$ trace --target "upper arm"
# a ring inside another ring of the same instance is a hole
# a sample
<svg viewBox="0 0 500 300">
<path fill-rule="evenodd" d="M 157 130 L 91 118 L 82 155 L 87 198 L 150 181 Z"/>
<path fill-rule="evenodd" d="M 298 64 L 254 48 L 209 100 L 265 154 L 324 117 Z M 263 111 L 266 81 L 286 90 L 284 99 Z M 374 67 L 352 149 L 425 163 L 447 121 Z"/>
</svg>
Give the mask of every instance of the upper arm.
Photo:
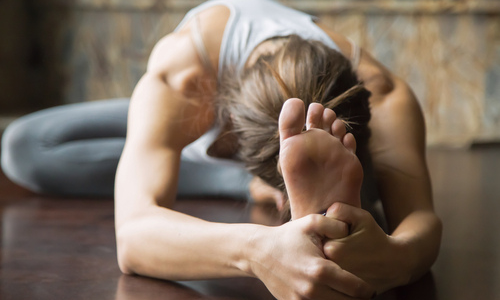
<svg viewBox="0 0 500 300">
<path fill-rule="evenodd" d="M 203 80 L 203 70 L 196 60 L 196 54 L 185 35 L 178 34 L 167 37 L 166 41 L 174 42 L 181 47 L 163 48 L 162 55 L 166 57 L 161 68 L 153 64 L 141 79 L 134 90 L 130 103 L 128 118 L 126 143 L 118 166 L 115 183 L 116 223 L 121 225 L 125 220 L 138 215 L 149 207 L 158 205 L 170 207 L 175 200 L 181 152 L 184 147 L 199 137 L 212 126 L 214 115 L 211 92 L 205 89 L 197 83 Z"/>
<path fill-rule="evenodd" d="M 410 213 L 419 210 L 433 210 L 431 185 L 426 162 L 425 131 L 424 119 L 419 104 L 407 84 L 399 79 L 395 79 L 393 92 L 387 94 L 382 101 L 372 104 L 372 118 L 369 124 L 372 134 L 369 144 L 371 154 L 381 196 L 389 225 L 393 230 Z"/>
<path fill-rule="evenodd" d="M 433 211 L 433 205 L 431 184 L 426 161 L 426 134 L 424 117 L 420 106 L 412 90 L 406 82 L 394 75 L 373 58 L 367 54 L 363 71 L 360 64 L 360 72 L 367 71 L 370 84 L 366 87 L 373 93 L 370 98 L 371 118 L 369 125 L 371 136 L 369 142 L 369 147 L 376 178 L 388 225 L 390 230 L 394 230 L 407 216 L 416 211 Z"/>
<path fill-rule="evenodd" d="M 213 98 L 215 94 L 217 74 L 211 73 L 204 67 L 194 43 L 191 31 L 193 24 L 191 19 L 178 31 L 170 34 L 160 40 L 154 48 L 148 62 L 147 71 L 135 88 L 130 104 L 126 142 L 119 164 L 116 176 L 115 185 L 116 220 L 119 225 L 125 220 L 138 215 L 149 207 L 158 205 L 170 207 L 175 201 L 181 152 L 184 147 L 198 138 L 212 126 L 214 121 L 214 111 Z M 199 18 L 202 38 L 211 61 L 216 72 L 220 46 L 226 23 L 229 17 L 229 10 L 223 6 L 215 6 L 200 13 Z"/>
</svg>

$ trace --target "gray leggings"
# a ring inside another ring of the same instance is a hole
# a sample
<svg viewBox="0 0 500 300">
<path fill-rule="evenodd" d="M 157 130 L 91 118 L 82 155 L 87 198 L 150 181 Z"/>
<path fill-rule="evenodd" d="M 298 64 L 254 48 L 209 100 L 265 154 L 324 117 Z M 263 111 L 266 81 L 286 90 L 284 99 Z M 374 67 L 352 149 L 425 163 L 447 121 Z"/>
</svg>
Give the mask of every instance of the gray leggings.
<svg viewBox="0 0 500 300">
<path fill-rule="evenodd" d="M 127 124 L 127 113 L 130 99 L 113 99 L 60 106 L 33 113 L 20 118 L 9 125 L 2 137 L 1 165 L 6 176 L 16 183 L 35 192 L 69 196 L 113 196 L 114 180 L 117 165 L 124 146 Z M 217 197 L 246 198 L 251 175 L 241 168 L 225 166 L 211 165 L 188 161 L 183 157 L 179 176 L 178 197 L 208 196 Z"/>
</svg>

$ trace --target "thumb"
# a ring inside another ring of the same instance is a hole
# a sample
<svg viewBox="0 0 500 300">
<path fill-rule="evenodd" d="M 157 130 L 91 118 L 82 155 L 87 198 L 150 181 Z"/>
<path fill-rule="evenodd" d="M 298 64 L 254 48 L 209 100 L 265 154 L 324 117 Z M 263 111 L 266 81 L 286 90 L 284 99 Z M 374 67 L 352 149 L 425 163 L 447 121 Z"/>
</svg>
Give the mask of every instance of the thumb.
<svg viewBox="0 0 500 300">
<path fill-rule="evenodd" d="M 311 228 L 314 233 L 324 238 L 331 239 L 340 239 L 348 236 L 349 232 L 349 225 L 343 221 L 336 219 L 327 217 L 320 215 L 311 215 L 311 217 L 317 220 Z"/>
<path fill-rule="evenodd" d="M 326 214 L 327 217 L 335 219 L 341 221 L 345 223 L 349 226 L 351 230 L 355 230 L 358 226 L 364 219 L 365 215 L 369 213 L 363 209 L 339 202 L 336 202 L 329 207 Z"/>
</svg>

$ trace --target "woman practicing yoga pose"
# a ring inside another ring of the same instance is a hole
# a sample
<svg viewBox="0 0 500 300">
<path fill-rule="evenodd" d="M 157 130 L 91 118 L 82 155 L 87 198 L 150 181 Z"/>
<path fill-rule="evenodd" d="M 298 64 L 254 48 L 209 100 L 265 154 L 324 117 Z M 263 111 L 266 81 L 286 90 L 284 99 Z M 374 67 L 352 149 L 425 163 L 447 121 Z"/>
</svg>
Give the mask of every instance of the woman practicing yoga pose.
<svg viewBox="0 0 500 300">
<path fill-rule="evenodd" d="M 126 99 L 78 104 L 50 109 L 27 116 L 13 123 L 4 134 L 2 146 L 2 167 L 12 180 L 35 191 L 79 195 L 111 195 L 115 170 L 115 208 L 118 261 L 123 272 L 173 280 L 185 280 L 243 276 L 258 277 L 277 299 L 363 299 L 415 280 L 428 271 L 438 254 L 442 226 L 433 209 L 432 195 L 425 157 L 425 133 L 423 117 L 416 99 L 408 86 L 355 44 L 308 15 L 285 7 L 273 1 L 257 0 L 250 1 L 222 0 L 209 1 L 190 11 L 175 31 L 160 40 L 152 52 L 146 72 L 135 89 L 130 102 Z M 254 201 L 273 201 L 281 211 L 289 211 L 291 220 L 280 226 L 249 224 L 225 224 L 206 221 L 171 210 L 176 198 L 187 195 L 246 197 L 248 191 Z M 379 197 L 385 212 L 386 232 L 368 211 Z"/>
</svg>

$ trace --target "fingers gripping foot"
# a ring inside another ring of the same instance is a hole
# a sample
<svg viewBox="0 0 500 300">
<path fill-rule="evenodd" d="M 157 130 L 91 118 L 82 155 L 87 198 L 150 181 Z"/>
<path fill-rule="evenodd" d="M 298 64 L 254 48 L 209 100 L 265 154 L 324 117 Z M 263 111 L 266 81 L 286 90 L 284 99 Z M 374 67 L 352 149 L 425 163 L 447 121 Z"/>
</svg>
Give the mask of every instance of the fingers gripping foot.
<svg viewBox="0 0 500 300">
<path fill-rule="evenodd" d="M 311 104 L 306 115 L 303 101 L 299 99 L 289 99 L 284 103 L 279 119 L 280 141 L 280 165 L 289 197 L 292 216 L 293 220 L 311 213 L 316 213 L 326 209 L 335 202 L 343 202 L 359 207 L 360 203 L 359 194 L 363 176 L 361 164 L 355 155 L 356 143 L 353 135 L 346 132 L 343 122 L 337 118 L 332 110 L 323 108 L 321 104 L 315 103 Z M 304 121 L 307 130 L 303 133 Z"/>
</svg>

